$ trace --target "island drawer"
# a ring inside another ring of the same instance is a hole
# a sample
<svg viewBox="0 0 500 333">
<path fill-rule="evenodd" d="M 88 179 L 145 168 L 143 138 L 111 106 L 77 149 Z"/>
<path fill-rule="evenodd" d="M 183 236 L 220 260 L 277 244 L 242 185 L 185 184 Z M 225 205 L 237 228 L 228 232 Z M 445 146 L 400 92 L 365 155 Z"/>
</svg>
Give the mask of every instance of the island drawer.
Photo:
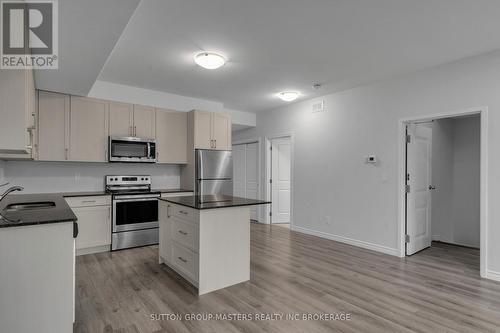
<svg viewBox="0 0 500 333">
<path fill-rule="evenodd" d="M 172 244 L 172 262 L 175 269 L 176 267 L 181 275 L 185 275 L 194 282 L 198 282 L 198 255 L 189 249 L 175 241 Z"/>
<path fill-rule="evenodd" d="M 100 206 L 104 206 L 111 205 L 111 198 L 108 194 L 108 196 L 91 196 L 75 197 L 71 197 L 65 198 L 66 201 L 70 207 L 79 207 Z"/>
<path fill-rule="evenodd" d="M 197 227 L 195 224 L 181 220 L 176 218 L 172 218 L 172 236 L 174 240 L 183 245 L 196 252 L 198 252 L 198 236 Z"/>
<path fill-rule="evenodd" d="M 172 208 L 172 215 L 179 218 L 195 223 L 197 219 L 197 217 L 196 210 L 184 206 L 178 205 L 173 205 Z"/>
</svg>

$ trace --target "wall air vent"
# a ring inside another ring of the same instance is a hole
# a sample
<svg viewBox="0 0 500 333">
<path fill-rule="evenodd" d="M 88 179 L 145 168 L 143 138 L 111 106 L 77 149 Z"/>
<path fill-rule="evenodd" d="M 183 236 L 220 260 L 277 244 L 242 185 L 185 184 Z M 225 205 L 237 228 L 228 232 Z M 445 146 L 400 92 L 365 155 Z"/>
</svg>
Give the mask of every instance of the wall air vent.
<svg viewBox="0 0 500 333">
<path fill-rule="evenodd" d="M 312 113 L 316 113 L 325 111 L 324 106 L 324 101 L 322 100 L 318 101 L 316 101 L 312 103 Z"/>
</svg>

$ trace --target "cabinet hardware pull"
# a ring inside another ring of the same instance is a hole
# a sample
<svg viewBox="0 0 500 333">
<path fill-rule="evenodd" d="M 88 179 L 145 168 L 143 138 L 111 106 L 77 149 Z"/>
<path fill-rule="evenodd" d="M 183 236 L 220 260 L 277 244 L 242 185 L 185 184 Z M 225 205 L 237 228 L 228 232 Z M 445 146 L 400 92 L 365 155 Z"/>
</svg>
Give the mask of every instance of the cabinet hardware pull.
<svg viewBox="0 0 500 333">
<path fill-rule="evenodd" d="M 94 203 L 97 201 L 93 200 L 86 200 L 82 201 L 82 203 Z"/>
<path fill-rule="evenodd" d="M 214 148 L 217 148 L 217 143 L 215 138 L 214 143 Z"/>
<path fill-rule="evenodd" d="M 180 211 L 178 212 L 185 215 L 189 214 L 185 211 Z"/>
<path fill-rule="evenodd" d="M 188 233 L 184 231 L 181 230 L 177 231 L 181 234 L 186 236 Z"/>
<path fill-rule="evenodd" d="M 170 218 L 170 205 L 167 205 L 167 218 Z"/>
<path fill-rule="evenodd" d="M 134 126 L 134 136 L 137 136 L 137 133 L 136 126 Z"/>
<path fill-rule="evenodd" d="M 178 259 L 185 263 L 187 263 L 187 260 L 179 256 Z"/>
</svg>

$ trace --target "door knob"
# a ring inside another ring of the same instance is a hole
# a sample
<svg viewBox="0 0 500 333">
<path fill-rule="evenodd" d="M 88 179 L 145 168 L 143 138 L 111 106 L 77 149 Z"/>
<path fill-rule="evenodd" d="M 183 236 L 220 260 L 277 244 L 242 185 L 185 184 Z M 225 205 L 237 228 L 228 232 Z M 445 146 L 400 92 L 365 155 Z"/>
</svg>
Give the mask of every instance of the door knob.
<svg viewBox="0 0 500 333">
<path fill-rule="evenodd" d="M 429 185 L 428 189 L 431 190 L 435 190 L 436 188 L 437 187 L 433 185 Z"/>
</svg>

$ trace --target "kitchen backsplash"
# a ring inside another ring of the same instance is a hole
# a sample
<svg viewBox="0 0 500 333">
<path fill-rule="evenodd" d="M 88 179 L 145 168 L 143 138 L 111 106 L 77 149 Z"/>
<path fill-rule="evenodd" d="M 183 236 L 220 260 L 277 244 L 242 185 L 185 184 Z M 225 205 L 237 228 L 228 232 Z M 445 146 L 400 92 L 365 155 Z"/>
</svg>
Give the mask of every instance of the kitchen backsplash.
<svg viewBox="0 0 500 333">
<path fill-rule="evenodd" d="M 95 163 L 57 162 L 11 161 L 0 161 L 0 181 L 3 173 L 4 181 L 8 181 L 13 185 L 19 185 L 25 188 L 24 193 L 62 192 L 83 191 L 99 191 L 104 189 L 104 176 L 109 175 L 152 175 L 153 188 L 179 188 L 180 184 L 180 166 L 176 165 L 152 164 Z"/>
</svg>

